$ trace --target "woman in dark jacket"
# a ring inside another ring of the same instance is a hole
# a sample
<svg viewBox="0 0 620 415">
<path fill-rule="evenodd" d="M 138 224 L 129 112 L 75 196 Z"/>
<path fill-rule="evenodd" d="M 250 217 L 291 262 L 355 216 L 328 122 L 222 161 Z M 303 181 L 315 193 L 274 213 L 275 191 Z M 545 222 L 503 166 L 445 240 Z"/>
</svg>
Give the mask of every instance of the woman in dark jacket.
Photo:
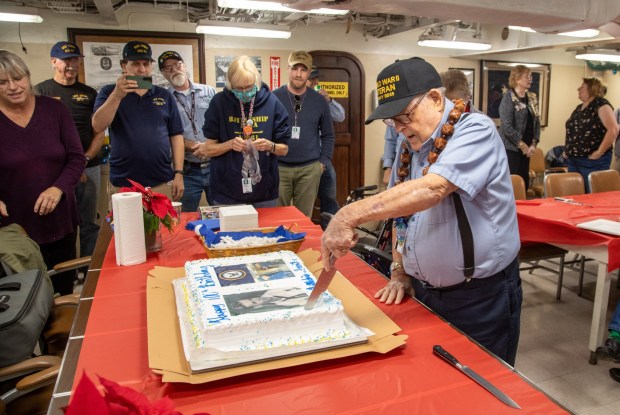
<svg viewBox="0 0 620 415">
<path fill-rule="evenodd" d="M 214 204 L 233 204 L 238 203 L 251 204 L 255 207 L 274 207 L 278 198 L 279 178 L 277 156 L 287 155 L 288 149 L 288 141 L 291 135 L 287 112 L 280 102 L 261 81 L 260 74 L 248 56 L 241 56 L 234 59 L 228 69 L 225 89 L 213 97 L 206 114 L 203 132 L 207 139 L 204 144 L 206 153 L 211 159 L 210 183 Z"/>
<path fill-rule="evenodd" d="M 530 159 L 540 139 L 540 123 L 537 96 L 528 90 L 531 84 L 531 72 L 526 66 L 516 65 L 510 73 L 509 82 L 510 89 L 503 95 L 499 109 L 501 124 L 499 132 L 505 145 L 510 173 L 520 175 L 529 188 L 529 171 Z"/>
</svg>

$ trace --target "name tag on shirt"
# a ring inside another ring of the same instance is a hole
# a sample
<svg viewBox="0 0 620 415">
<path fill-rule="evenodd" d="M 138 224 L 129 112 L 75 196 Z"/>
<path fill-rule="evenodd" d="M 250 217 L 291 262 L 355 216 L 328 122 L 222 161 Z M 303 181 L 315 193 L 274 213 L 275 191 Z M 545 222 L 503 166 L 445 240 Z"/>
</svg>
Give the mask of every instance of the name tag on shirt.
<svg viewBox="0 0 620 415">
<path fill-rule="evenodd" d="M 251 193 L 252 191 L 252 186 L 251 179 L 249 178 L 243 178 L 242 181 L 242 187 L 243 193 Z"/>
<path fill-rule="evenodd" d="M 292 129 L 292 134 L 291 138 L 294 139 L 299 139 L 300 137 L 300 132 L 301 128 L 297 126 L 293 126 Z"/>
</svg>

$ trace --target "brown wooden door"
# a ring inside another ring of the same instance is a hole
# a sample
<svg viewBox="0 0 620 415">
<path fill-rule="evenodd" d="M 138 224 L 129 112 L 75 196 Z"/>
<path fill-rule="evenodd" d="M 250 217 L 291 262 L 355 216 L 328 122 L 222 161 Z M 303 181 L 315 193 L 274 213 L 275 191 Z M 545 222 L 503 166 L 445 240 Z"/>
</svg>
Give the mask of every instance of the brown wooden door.
<svg viewBox="0 0 620 415">
<path fill-rule="evenodd" d="M 334 51 L 311 51 L 310 53 L 313 57 L 313 63 L 318 69 L 320 73 L 320 82 L 342 82 L 347 83 L 348 97 L 335 99 L 345 108 L 346 119 L 342 122 L 334 123 L 336 138 L 334 153 L 332 160 L 337 175 L 337 199 L 340 205 L 344 205 L 348 192 L 352 189 L 362 186 L 364 179 L 364 121 L 363 116 L 365 89 L 365 76 L 361 62 L 354 56 L 346 52 Z"/>
</svg>

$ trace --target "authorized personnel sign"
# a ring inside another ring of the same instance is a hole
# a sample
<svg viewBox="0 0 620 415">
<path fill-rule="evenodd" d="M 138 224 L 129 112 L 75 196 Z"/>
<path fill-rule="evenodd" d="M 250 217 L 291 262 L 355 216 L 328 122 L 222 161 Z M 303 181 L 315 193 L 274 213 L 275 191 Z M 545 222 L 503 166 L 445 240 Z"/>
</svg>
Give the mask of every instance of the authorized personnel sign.
<svg viewBox="0 0 620 415">
<path fill-rule="evenodd" d="M 348 98 L 348 82 L 325 82 L 321 81 L 319 84 L 322 89 L 326 90 L 331 98 Z"/>
</svg>

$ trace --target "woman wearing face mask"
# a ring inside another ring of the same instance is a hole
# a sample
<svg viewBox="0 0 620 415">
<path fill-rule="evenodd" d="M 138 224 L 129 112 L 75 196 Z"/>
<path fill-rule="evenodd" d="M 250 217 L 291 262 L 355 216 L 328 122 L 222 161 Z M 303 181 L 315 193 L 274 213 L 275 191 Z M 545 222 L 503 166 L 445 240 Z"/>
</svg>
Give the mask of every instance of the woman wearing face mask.
<svg viewBox="0 0 620 415">
<path fill-rule="evenodd" d="M 238 203 L 251 204 L 255 207 L 275 207 L 278 197 L 279 178 L 277 156 L 285 156 L 288 151 L 288 141 L 291 136 L 286 109 L 261 80 L 258 70 L 247 55 L 233 59 L 228 69 L 225 89 L 214 96 L 206 113 L 203 131 L 207 141 L 196 150 L 195 154 L 203 152 L 211 158 L 211 167 L 210 184 L 213 202 L 217 205 Z"/>
</svg>

